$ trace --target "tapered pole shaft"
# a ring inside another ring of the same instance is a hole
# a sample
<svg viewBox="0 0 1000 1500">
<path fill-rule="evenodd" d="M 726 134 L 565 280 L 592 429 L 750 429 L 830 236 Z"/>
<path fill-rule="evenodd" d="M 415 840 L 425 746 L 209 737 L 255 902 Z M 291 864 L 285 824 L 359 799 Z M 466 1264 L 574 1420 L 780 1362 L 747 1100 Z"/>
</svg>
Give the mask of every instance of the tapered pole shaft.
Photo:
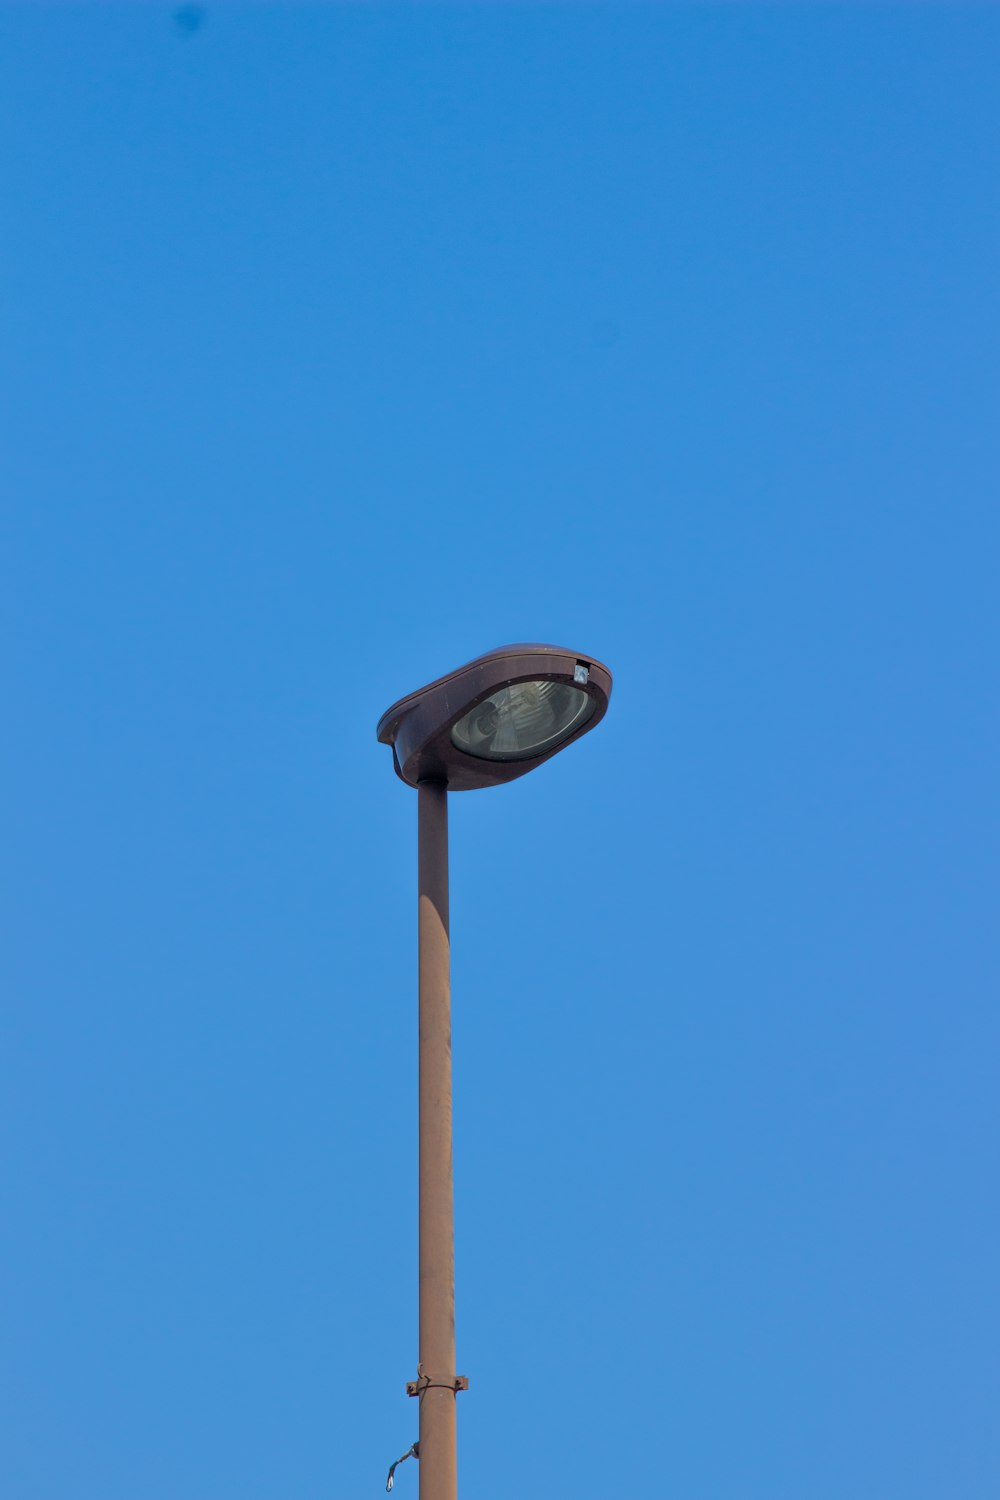
<svg viewBox="0 0 1000 1500">
<path fill-rule="evenodd" d="M 419 1500 L 457 1500 L 457 1469 L 455 1363 L 451 1050 L 447 791 L 443 783 L 425 782 L 418 786 L 419 942 L 419 1362 L 420 1405 L 419 1428 Z"/>
</svg>

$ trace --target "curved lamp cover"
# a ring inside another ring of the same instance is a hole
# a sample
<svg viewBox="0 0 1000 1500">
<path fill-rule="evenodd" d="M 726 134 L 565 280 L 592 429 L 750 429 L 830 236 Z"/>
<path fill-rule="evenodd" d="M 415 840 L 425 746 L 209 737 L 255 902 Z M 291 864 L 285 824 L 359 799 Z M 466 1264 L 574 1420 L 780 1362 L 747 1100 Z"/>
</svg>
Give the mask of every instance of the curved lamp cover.
<svg viewBox="0 0 1000 1500">
<path fill-rule="evenodd" d="M 593 659 L 552 645 L 513 645 L 488 653 L 394 704 L 378 722 L 378 740 L 393 747 L 396 774 L 413 787 L 423 780 L 445 781 L 450 790 L 467 790 L 504 783 L 526 773 L 592 728 L 605 714 L 613 682 L 608 668 Z"/>
</svg>

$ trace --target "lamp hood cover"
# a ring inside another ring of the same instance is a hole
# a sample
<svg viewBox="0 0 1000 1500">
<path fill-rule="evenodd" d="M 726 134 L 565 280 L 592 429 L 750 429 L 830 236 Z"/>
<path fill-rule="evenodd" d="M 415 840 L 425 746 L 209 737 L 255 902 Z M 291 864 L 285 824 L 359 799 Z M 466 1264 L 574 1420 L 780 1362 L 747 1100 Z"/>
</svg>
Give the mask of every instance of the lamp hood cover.
<svg viewBox="0 0 1000 1500">
<path fill-rule="evenodd" d="M 519 644 L 492 651 L 396 702 L 379 720 L 377 740 L 392 747 L 396 773 L 413 787 L 424 781 L 444 782 L 450 790 L 468 790 L 501 784 L 526 773 L 597 725 L 606 712 L 613 682 L 609 669 L 591 657 L 551 645 Z"/>
</svg>

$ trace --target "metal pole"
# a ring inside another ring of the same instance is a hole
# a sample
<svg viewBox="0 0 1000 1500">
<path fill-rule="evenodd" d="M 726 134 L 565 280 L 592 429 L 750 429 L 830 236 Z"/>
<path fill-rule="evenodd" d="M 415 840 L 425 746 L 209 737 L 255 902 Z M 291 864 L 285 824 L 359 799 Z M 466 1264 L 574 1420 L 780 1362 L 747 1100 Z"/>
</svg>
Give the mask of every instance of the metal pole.
<svg viewBox="0 0 1000 1500">
<path fill-rule="evenodd" d="M 419 1357 L 417 1391 L 419 1398 L 419 1500 L 457 1500 L 457 1481 L 452 1128 L 447 792 L 443 782 L 421 782 L 418 788 L 419 944 Z"/>
</svg>

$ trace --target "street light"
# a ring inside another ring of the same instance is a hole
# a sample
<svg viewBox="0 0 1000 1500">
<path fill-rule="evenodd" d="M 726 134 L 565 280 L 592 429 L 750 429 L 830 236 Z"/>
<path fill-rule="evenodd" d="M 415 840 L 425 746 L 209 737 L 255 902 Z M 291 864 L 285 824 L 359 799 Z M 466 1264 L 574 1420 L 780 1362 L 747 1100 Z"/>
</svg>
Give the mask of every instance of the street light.
<svg viewBox="0 0 1000 1500">
<path fill-rule="evenodd" d="M 513 645 L 489 653 L 396 702 L 378 721 L 377 740 L 392 747 L 396 774 L 418 792 L 419 1087 L 419 1355 L 416 1380 L 407 1384 L 407 1393 L 419 1399 L 419 1439 L 410 1452 L 419 1457 L 419 1500 L 457 1500 L 456 1392 L 469 1384 L 455 1370 L 450 971 L 448 888 L 447 793 L 498 785 L 527 773 L 597 725 L 606 712 L 613 680 L 607 668 L 593 659 L 550 645 Z"/>
</svg>

